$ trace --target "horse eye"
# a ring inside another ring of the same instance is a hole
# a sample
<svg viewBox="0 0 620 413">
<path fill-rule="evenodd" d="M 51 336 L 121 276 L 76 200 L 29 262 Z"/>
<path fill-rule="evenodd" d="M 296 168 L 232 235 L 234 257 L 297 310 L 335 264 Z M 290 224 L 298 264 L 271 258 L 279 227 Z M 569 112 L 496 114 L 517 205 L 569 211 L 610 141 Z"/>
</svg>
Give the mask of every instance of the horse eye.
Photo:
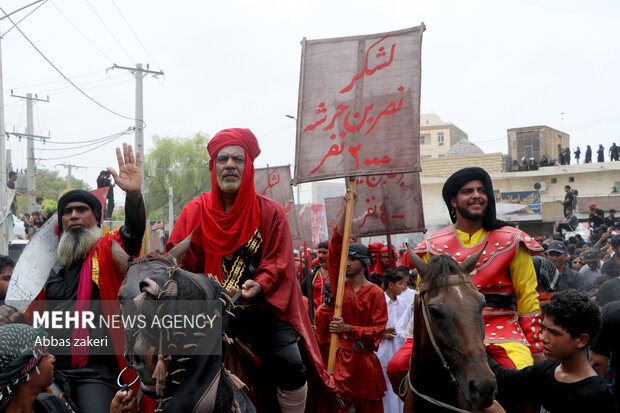
<svg viewBox="0 0 620 413">
<path fill-rule="evenodd" d="M 437 306 L 433 306 L 429 305 L 428 308 L 431 316 L 435 318 L 444 318 L 444 316 L 443 314 Z"/>
</svg>

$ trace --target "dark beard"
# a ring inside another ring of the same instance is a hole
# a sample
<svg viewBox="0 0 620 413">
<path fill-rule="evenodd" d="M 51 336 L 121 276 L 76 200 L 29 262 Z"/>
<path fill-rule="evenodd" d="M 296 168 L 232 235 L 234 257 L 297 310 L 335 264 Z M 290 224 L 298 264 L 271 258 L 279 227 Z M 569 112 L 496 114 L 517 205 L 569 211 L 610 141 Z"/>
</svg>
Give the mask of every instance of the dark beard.
<svg viewBox="0 0 620 413">
<path fill-rule="evenodd" d="M 478 214 L 473 214 L 469 212 L 466 208 L 464 208 L 457 204 L 457 206 L 456 207 L 462 217 L 466 219 L 475 220 L 483 220 L 485 216 L 487 211 L 487 207 L 485 207 L 483 212 Z"/>
</svg>

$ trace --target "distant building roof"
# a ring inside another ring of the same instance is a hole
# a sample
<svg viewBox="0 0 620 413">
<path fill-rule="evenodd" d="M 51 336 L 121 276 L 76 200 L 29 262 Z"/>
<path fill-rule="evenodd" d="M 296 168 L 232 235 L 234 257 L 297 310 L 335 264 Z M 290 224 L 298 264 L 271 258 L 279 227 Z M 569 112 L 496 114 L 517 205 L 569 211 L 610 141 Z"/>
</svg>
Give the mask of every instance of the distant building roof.
<svg viewBox="0 0 620 413">
<path fill-rule="evenodd" d="M 468 156 L 484 154 L 484 152 L 475 144 L 465 139 L 459 141 L 450 148 L 447 152 L 445 156 Z"/>
</svg>

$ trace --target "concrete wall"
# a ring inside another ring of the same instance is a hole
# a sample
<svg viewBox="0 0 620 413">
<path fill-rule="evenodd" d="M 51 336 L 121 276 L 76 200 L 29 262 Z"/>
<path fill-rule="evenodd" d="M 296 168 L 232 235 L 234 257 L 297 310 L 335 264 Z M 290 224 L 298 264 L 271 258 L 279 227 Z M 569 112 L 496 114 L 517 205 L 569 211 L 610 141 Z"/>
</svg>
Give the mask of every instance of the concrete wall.
<svg viewBox="0 0 620 413">
<path fill-rule="evenodd" d="M 555 159 L 558 160 L 559 156 L 557 144 L 561 144 L 562 148 L 570 147 L 570 138 L 568 134 L 546 126 L 530 126 L 532 127 L 527 127 L 508 129 L 507 133 L 508 137 L 508 156 L 513 160 L 521 161 L 517 153 L 517 147 L 516 138 L 518 133 L 527 132 L 531 132 L 538 131 L 540 138 L 540 156 L 541 156 L 546 154 L 549 160 Z M 585 148 L 582 152 L 582 160 L 584 156 Z M 540 159 L 536 159 L 537 163 Z"/>
</svg>

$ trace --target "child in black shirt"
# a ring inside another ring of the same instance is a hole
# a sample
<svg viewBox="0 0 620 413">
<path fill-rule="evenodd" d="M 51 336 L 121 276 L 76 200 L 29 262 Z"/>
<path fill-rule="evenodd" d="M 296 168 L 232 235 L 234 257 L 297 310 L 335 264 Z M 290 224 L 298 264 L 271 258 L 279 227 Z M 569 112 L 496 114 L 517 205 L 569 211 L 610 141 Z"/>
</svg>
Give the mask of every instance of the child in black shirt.
<svg viewBox="0 0 620 413">
<path fill-rule="evenodd" d="M 586 349 L 599 330 L 601 321 L 600 309 L 585 293 L 571 289 L 553 294 L 549 302 L 541 305 L 543 316 L 541 335 L 544 353 L 547 359 L 520 370 L 504 368 L 489 358 L 489 363 L 497 378 L 499 399 L 523 403 L 539 403 L 551 413 L 586 413 L 617 412 L 613 397 L 603 381 L 590 366 Z M 505 411 L 496 401 L 492 407 L 480 411 L 486 413 L 501 413 Z"/>
</svg>

